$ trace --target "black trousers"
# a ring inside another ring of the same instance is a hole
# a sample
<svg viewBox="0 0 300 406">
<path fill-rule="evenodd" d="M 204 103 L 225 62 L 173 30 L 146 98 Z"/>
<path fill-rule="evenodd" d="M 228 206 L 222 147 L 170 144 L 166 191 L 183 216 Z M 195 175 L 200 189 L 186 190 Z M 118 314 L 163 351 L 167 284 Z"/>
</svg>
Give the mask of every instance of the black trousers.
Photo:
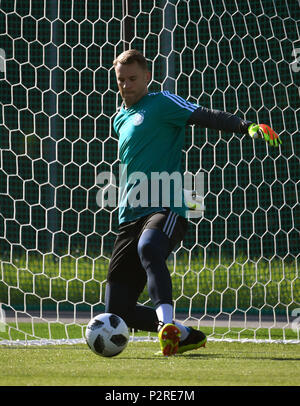
<svg viewBox="0 0 300 406">
<path fill-rule="evenodd" d="M 157 331 L 157 318 L 155 308 L 147 306 L 137 305 L 138 299 L 147 284 L 153 287 L 149 290 L 161 292 L 168 289 L 167 284 L 167 279 L 171 280 L 165 262 L 167 258 L 176 245 L 183 239 L 186 232 L 188 223 L 186 219 L 167 209 L 163 211 L 154 213 L 132 222 L 123 224 L 119 227 L 119 234 L 116 239 L 108 270 L 106 294 L 105 300 L 106 304 L 106 312 L 114 313 L 122 317 L 129 327 L 146 331 Z M 148 258 L 143 245 L 143 231 L 148 230 L 158 230 L 158 232 L 153 234 L 157 241 L 150 246 L 152 251 L 149 255 L 156 259 L 153 264 Z"/>
</svg>

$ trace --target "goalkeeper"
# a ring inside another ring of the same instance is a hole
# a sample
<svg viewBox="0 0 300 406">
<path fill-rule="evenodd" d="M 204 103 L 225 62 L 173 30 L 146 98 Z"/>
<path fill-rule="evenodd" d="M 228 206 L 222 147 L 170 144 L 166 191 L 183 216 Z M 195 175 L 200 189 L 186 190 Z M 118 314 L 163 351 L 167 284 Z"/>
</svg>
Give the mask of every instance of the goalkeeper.
<svg viewBox="0 0 300 406">
<path fill-rule="evenodd" d="M 182 173 L 181 164 L 181 157 L 186 125 L 195 125 L 206 128 L 248 135 L 253 138 L 262 138 L 272 146 L 277 146 L 281 141 L 279 137 L 269 126 L 246 121 L 232 114 L 216 110 L 211 110 L 189 102 L 180 97 L 167 91 L 148 93 L 150 77 L 145 57 L 134 49 L 122 53 L 114 60 L 114 66 L 118 88 L 124 103 L 114 119 L 114 129 L 119 139 L 119 155 L 122 167 L 126 168 L 125 178 L 120 187 L 119 210 L 119 233 L 115 242 L 108 270 L 105 302 L 107 311 L 121 316 L 130 328 L 158 333 L 162 355 L 168 356 L 205 346 L 206 335 L 198 330 L 184 326 L 173 319 L 172 282 L 166 263 L 167 258 L 175 246 L 182 241 L 187 229 L 187 207 L 183 199 L 182 206 L 173 203 L 176 199 L 176 192 L 170 192 L 170 202 L 168 206 L 162 204 L 160 195 L 163 191 L 159 189 L 158 196 L 151 196 L 151 188 L 148 184 L 147 202 L 136 204 L 137 181 L 133 181 L 134 174 L 142 172 L 148 182 L 153 173 Z M 140 295 L 146 285 L 154 308 L 137 304 Z"/>
</svg>

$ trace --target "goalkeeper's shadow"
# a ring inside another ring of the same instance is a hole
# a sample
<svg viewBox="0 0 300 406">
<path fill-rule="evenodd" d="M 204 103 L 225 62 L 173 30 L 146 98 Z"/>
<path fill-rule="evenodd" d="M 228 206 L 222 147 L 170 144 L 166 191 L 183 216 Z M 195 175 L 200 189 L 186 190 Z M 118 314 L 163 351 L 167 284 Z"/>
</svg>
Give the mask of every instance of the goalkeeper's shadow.
<svg viewBox="0 0 300 406">
<path fill-rule="evenodd" d="M 257 360 L 264 361 L 262 360 L 281 361 L 300 361 L 300 356 L 291 357 L 287 358 L 282 357 L 262 356 L 249 356 L 241 354 L 240 355 L 220 354 L 215 354 L 193 353 L 188 354 L 178 354 L 174 356 L 170 357 L 156 356 L 158 355 L 148 356 L 143 356 L 132 358 L 134 357 L 126 357 L 122 356 L 116 357 L 116 359 L 129 360 L 135 359 L 139 361 L 142 360 L 163 360 L 163 361 L 172 359 L 176 359 L 203 360 L 223 359 L 244 360 Z"/>
<path fill-rule="evenodd" d="M 290 357 L 280 357 L 272 356 L 260 355 L 262 356 L 257 355 L 255 356 L 251 355 L 239 354 L 240 355 L 234 354 L 216 354 L 210 353 L 212 354 L 198 353 L 192 353 L 188 354 L 176 355 L 176 359 L 178 357 L 188 359 L 197 359 L 197 360 L 201 359 L 205 360 L 210 359 L 231 359 L 238 360 L 236 359 L 257 360 L 262 360 L 283 361 L 300 361 L 300 356 Z"/>
</svg>

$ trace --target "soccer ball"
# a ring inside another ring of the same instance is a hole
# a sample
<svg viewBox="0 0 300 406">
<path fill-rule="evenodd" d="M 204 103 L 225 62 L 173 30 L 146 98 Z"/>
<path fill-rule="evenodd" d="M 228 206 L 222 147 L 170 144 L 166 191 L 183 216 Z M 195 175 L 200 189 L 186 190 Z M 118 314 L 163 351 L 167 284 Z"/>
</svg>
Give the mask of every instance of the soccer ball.
<svg viewBox="0 0 300 406">
<path fill-rule="evenodd" d="M 85 336 L 87 344 L 92 351 L 99 356 L 108 357 L 112 357 L 121 353 L 127 346 L 129 338 L 129 333 L 128 328 L 124 320 L 115 314 L 107 313 L 102 313 L 91 319 L 86 328 Z"/>
</svg>

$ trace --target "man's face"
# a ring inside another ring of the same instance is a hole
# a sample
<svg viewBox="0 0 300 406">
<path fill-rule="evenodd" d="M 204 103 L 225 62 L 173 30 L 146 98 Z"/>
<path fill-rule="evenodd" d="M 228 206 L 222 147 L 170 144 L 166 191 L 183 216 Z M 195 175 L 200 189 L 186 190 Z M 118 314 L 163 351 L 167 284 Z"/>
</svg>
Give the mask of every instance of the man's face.
<svg viewBox="0 0 300 406">
<path fill-rule="evenodd" d="M 149 71 L 142 69 L 138 63 L 136 62 L 130 64 L 124 64 L 118 63 L 115 67 L 116 78 L 119 90 L 122 98 L 127 108 L 138 102 L 143 96 L 147 94 L 148 90 L 148 83 L 150 79 L 150 75 Z"/>
</svg>

